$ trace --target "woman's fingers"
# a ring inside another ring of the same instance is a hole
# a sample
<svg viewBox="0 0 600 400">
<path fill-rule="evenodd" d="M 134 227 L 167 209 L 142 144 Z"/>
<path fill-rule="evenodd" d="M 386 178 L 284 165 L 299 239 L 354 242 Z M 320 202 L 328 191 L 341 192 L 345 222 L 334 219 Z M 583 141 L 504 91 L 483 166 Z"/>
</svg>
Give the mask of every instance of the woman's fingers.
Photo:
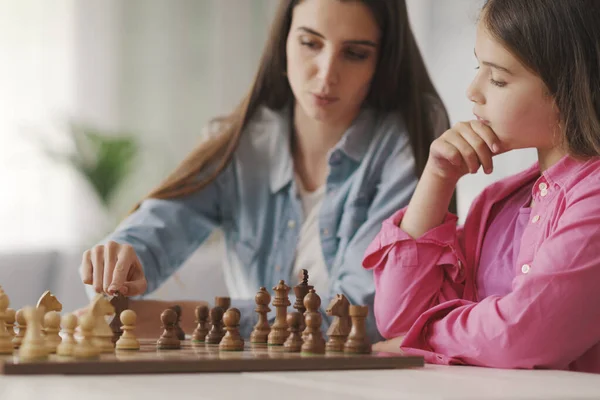
<svg viewBox="0 0 600 400">
<path fill-rule="evenodd" d="M 102 293 L 103 289 L 104 269 L 104 246 L 99 245 L 93 248 L 91 256 L 93 268 L 93 284 L 94 290 L 98 293 Z"/>
</svg>

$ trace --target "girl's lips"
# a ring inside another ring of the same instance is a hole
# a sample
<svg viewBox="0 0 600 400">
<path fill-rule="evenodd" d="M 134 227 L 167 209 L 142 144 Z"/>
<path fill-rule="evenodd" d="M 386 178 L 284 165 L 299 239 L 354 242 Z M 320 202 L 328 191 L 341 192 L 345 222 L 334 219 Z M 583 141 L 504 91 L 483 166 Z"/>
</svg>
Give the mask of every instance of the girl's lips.
<svg viewBox="0 0 600 400">
<path fill-rule="evenodd" d="M 474 114 L 477 120 L 486 125 L 490 125 L 490 122 L 489 121 L 484 119 L 480 117 L 476 114 Z"/>
</svg>

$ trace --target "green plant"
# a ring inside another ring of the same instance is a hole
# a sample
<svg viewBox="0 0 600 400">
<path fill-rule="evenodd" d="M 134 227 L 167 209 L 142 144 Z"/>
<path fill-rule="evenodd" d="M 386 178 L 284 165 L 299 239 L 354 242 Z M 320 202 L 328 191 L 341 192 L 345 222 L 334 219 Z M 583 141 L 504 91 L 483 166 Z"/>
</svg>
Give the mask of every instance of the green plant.
<svg viewBox="0 0 600 400">
<path fill-rule="evenodd" d="M 134 135 L 117 132 L 102 131 L 88 125 L 71 122 L 68 126 L 68 133 L 72 142 L 72 150 L 59 152 L 46 146 L 46 152 L 55 159 L 66 162 L 78 171 L 92 187 L 103 205 L 109 210 L 115 193 L 131 172 L 137 155 L 139 151 L 139 145 Z"/>
</svg>

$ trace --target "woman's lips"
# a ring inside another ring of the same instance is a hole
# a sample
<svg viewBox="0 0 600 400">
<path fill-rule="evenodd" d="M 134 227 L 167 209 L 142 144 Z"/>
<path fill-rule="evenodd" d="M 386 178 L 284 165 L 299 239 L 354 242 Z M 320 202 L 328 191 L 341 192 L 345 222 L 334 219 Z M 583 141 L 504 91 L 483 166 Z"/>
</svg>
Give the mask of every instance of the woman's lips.
<svg viewBox="0 0 600 400">
<path fill-rule="evenodd" d="M 313 98 L 315 103 L 319 106 L 326 106 L 334 103 L 339 100 L 338 99 L 338 98 L 331 96 L 320 94 L 318 94 L 312 93 Z"/>
</svg>

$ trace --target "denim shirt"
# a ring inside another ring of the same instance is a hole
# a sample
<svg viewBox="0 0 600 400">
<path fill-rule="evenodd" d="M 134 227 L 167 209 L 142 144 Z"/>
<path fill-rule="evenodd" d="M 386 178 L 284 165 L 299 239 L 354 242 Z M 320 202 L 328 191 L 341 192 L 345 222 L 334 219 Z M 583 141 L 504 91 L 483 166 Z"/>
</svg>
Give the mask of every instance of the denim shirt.
<svg viewBox="0 0 600 400">
<path fill-rule="evenodd" d="M 148 292 L 153 291 L 179 268 L 215 228 L 221 228 L 225 237 L 228 261 L 224 274 L 232 302 L 241 312 L 240 328 L 243 336 L 248 337 L 256 320 L 254 297 L 261 285 L 270 290 L 282 279 L 291 287 L 298 283 L 297 278 L 291 276 L 303 213 L 294 177 L 294 169 L 290 146 L 291 128 L 289 108 L 276 111 L 264 107 L 258 110 L 241 135 L 240 141 L 231 161 L 212 183 L 201 190 L 182 198 L 165 200 L 148 199 L 106 239 L 133 246 L 142 264 L 148 283 Z M 366 108 L 357 117 L 338 143 L 328 154 L 329 173 L 326 182 L 326 190 L 319 216 L 319 225 L 322 251 L 330 279 L 328 293 L 319 293 L 325 330 L 330 321 L 324 312 L 329 302 L 337 293 L 343 293 L 353 304 L 370 306 L 366 329 L 371 340 L 380 339 L 373 317 L 374 281 L 372 272 L 362 268 L 361 263 L 366 248 L 381 228 L 382 222 L 408 203 L 417 183 L 414 158 L 404 123 L 398 114 L 381 115 Z M 293 306 L 295 299 L 290 289 L 290 301 Z M 269 318 L 274 319 L 274 306 Z"/>
</svg>

